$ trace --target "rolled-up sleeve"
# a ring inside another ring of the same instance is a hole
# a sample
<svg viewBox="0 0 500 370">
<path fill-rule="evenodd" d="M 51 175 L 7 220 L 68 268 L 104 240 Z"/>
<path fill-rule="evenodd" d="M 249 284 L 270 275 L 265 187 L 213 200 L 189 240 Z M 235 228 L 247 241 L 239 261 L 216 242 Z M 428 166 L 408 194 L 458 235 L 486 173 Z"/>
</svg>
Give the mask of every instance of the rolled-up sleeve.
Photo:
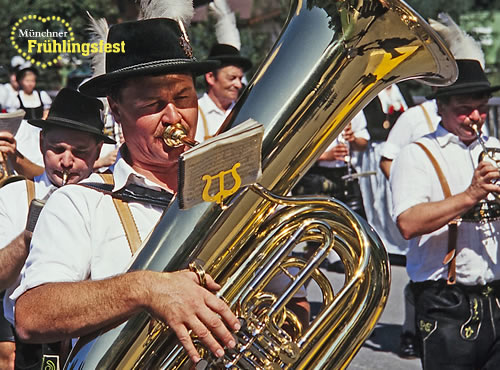
<svg viewBox="0 0 500 370">
<path fill-rule="evenodd" d="M 70 192 L 76 186 L 68 186 L 55 192 L 49 199 L 41 213 L 33 234 L 29 255 L 21 274 L 21 283 L 9 298 L 15 300 L 26 291 L 43 284 L 53 282 L 71 282 L 85 280 L 89 275 L 91 256 L 91 236 L 88 222 L 91 218 L 90 211 L 86 205 L 83 197 L 79 196 L 79 191 Z"/>
<path fill-rule="evenodd" d="M 399 155 L 394 161 L 391 168 L 390 178 L 390 182 L 393 199 L 393 208 L 392 216 L 395 222 L 398 216 L 406 210 L 418 204 L 430 201 L 431 187 L 431 183 L 428 176 L 437 176 L 426 169 L 427 165 L 431 165 L 429 160 L 424 151 L 415 144 L 411 144 L 403 148 Z"/>
</svg>

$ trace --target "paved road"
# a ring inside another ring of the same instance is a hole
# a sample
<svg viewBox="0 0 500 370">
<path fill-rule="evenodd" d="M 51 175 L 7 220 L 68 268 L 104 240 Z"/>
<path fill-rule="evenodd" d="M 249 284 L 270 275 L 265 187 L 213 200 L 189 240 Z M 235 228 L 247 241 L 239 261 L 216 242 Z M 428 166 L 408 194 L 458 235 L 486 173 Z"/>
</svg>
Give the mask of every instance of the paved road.
<svg viewBox="0 0 500 370">
<path fill-rule="evenodd" d="M 403 294 L 403 289 L 408 282 L 408 278 L 404 267 L 392 265 L 392 279 L 390 295 L 387 305 L 378 323 L 369 339 L 367 340 L 348 368 L 350 370 L 363 370 L 367 369 L 374 370 L 380 369 L 389 370 L 417 370 L 421 369 L 420 360 L 416 359 L 409 360 L 398 358 L 399 337 L 401 330 L 401 324 L 404 317 Z M 344 275 L 332 272 L 325 272 L 336 287 L 343 285 Z M 320 295 L 319 291 L 311 284 L 308 290 L 308 298 L 313 302 L 317 300 Z"/>
</svg>

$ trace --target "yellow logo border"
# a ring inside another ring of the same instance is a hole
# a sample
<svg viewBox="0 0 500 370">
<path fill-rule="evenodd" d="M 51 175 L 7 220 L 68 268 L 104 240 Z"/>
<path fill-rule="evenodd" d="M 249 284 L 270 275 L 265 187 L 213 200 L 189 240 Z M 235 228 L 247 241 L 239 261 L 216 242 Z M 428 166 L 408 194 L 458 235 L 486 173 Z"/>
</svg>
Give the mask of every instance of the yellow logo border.
<svg viewBox="0 0 500 370">
<path fill-rule="evenodd" d="M 32 57 L 17 44 L 15 35 L 20 26 L 26 21 L 30 20 L 35 21 L 39 21 L 43 23 L 54 21 L 61 23 L 66 29 L 69 33 L 69 40 L 73 41 L 75 40 L 74 35 L 72 28 L 68 22 L 59 16 L 55 16 L 45 17 L 40 16 L 31 14 L 19 18 L 11 29 L 11 34 L 10 39 L 12 45 L 21 56 L 34 65 L 38 66 L 44 69 L 51 66 L 63 58 L 60 55 L 46 63 L 39 61 Z"/>
</svg>

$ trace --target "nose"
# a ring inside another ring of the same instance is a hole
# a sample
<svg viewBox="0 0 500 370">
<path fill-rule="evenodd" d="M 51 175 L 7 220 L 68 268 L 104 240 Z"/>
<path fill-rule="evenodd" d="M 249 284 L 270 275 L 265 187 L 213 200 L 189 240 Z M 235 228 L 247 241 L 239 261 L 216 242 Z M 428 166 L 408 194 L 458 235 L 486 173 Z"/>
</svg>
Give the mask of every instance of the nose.
<svg viewBox="0 0 500 370">
<path fill-rule="evenodd" d="M 72 167 L 74 160 L 72 153 L 68 149 L 61 154 L 61 156 L 60 163 L 64 170 Z"/>
<path fill-rule="evenodd" d="M 483 113 L 483 115 L 476 109 L 470 113 L 469 118 L 473 121 L 478 121 L 485 116 Z"/>
<path fill-rule="evenodd" d="M 235 81 L 235 87 L 239 90 L 241 89 L 243 85 L 242 84 L 242 79 L 238 78 L 236 78 Z"/>
<path fill-rule="evenodd" d="M 179 123 L 181 120 L 181 116 L 178 111 L 176 107 L 173 103 L 170 103 L 165 107 L 162 118 L 162 123 L 169 125 Z"/>
</svg>

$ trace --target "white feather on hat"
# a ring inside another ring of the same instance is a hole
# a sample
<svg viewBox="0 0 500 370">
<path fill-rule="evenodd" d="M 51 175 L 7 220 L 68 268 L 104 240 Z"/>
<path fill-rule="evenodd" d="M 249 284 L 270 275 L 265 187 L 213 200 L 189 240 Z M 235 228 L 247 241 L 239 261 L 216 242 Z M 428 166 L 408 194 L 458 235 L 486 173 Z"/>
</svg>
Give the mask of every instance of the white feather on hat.
<svg viewBox="0 0 500 370">
<path fill-rule="evenodd" d="M 141 11 L 141 15 L 140 19 L 165 18 L 180 20 L 186 26 L 188 27 L 194 14 L 193 0 L 140 0 L 139 4 Z"/>
<path fill-rule="evenodd" d="M 236 25 L 236 20 L 234 12 L 233 13 L 225 0 L 214 0 L 209 4 L 209 8 L 216 18 L 217 22 L 215 26 L 215 30 L 217 42 L 221 44 L 228 44 L 235 47 L 236 49 L 240 50 L 241 46 L 240 36 L 239 31 Z"/>
<path fill-rule="evenodd" d="M 101 18 L 96 20 L 89 12 L 87 12 L 90 22 L 88 29 L 90 32 L 90 38 L 92 43 L 99 43 L 101 40 L 106 43 L 109 29 L 108 24 L 105 18 Z M 92 56 L 93 77 L 100 75 L 105 73 L 105 53 L 94 53 Z"/>
<path fill-rule="evenodd" d="M 438 15 L 439 21 L 429 18 L 429 23 L 434 30 L 439 33 L 446 43 L 455 59 L 473 59 L 479 61 L 484 70 L 485 64 L 485 59 L 483 51 L 479 42 L 462 30 L 447 13 L 441 13 Z"/>
</svg>

